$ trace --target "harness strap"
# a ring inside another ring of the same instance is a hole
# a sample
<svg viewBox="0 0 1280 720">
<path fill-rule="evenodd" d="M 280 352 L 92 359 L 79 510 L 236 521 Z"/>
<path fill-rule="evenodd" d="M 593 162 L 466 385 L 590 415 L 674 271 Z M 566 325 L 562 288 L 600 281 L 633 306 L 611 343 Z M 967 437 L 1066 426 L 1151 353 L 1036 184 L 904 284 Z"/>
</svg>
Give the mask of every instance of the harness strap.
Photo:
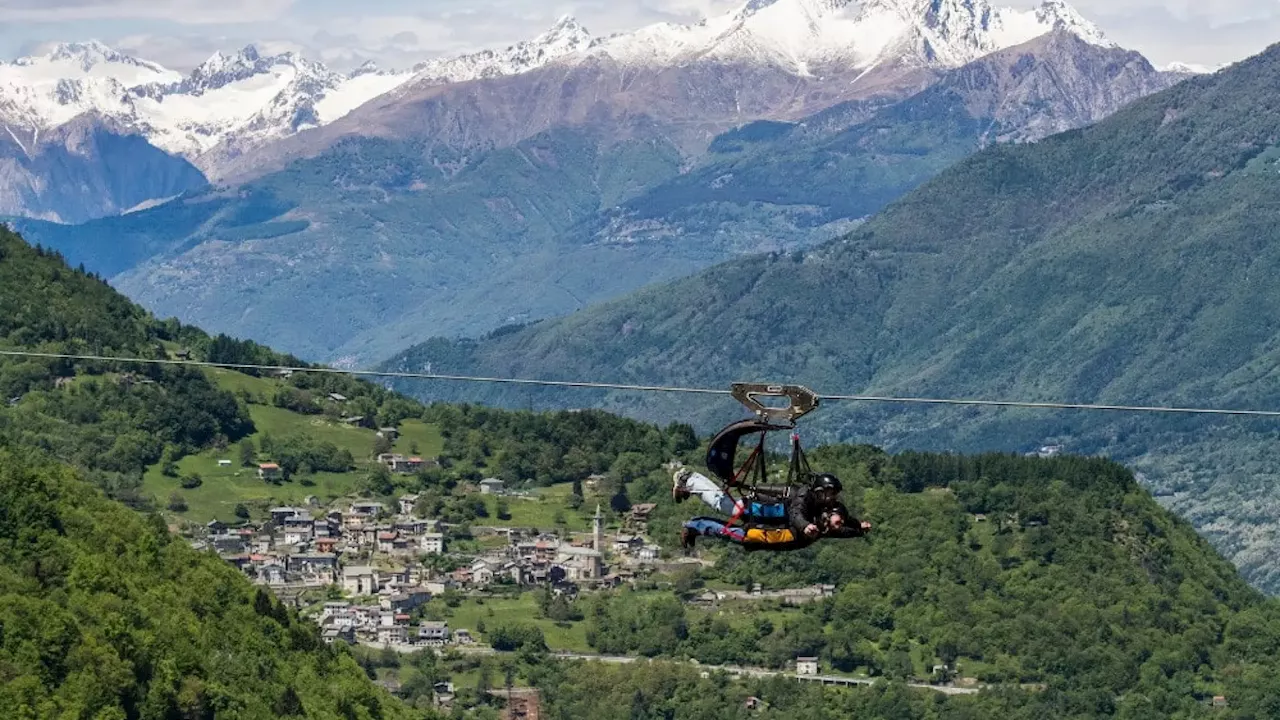
<svg viewBox="0 0 1280 720">
<path fill-rule="evenodd" d="M 735 497 L 728 487 L 740 484 L 740 479 L 749 472 L 762 455 L 764 446 L 764 437 L 762 433 L 760 442 L 736 474 L 730 483 L 726 483 L 724 490 L 726 494 L 735 504 L 735 512 L 724 526 L 721 532 L 726 535 L 730 534 L 728 529 L 737 523 L 745 513 L 746 505 L 746 494 L 740 499 Z"/>
</svg>

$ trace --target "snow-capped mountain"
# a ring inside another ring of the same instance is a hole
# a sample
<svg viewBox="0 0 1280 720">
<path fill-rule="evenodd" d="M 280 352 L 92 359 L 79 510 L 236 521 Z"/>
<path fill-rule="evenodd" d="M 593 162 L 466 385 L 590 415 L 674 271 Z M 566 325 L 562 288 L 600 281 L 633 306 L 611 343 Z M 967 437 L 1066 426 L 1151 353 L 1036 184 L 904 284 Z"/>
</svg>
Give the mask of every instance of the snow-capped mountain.
<svg viewBox="0 0 1280 720">
<path fill-rule="evenodd" d="M 262 56 L 253 45 L 229 56 L 219 52 L 177 82 L 150 85 L 133 89 L 135 114 L 130 119 L 157 147 L 195 159 L 234 136 L 242 142 L 262 141 L 287 135 L 337 119 L 358 105 L 389 90 L 410 77 L 409 73 L 388 74 L 363 70 L 347 77 L 291 52 L 273 56 Z"/>
<path fill-rule="evenodd" d="M 93 112 L 112 117 L 125 116 L 132 112 L 129 92 L 131 88 L 149 84 L 175 81 L 181 76 L 156 64 L 124 55 L 96 42 L 57 45 L 45 56 L 21 58 L 10 63 L 0 63 L 0 118 L 4 121 L 8 134 L 26 147 L 39 132 L 61 126 L 81 114 Z"/>
<path fill-rule="evenodd" d="M 0 118 L 9 136 L 26 150 L 41 136 L 83 114 L 108 119 L 118 131 L 137 133 L 162 150 L 191 161 L 212 178 L 254 173 L 262 148 L 347 117 L 348 121 L 331 135 L 362 133 L 368 127 L 394 128 L 405 119 L 404 111 L 386 123 L 379 117 L 449 85 L 525 75 L 544 68 L 587 69 L 601 66 L 647 69 L 648 96 L 665 106 L 686 102 L 686 91 L 699 94 L 687 112 L 667 107 L 660 112 L 700 125 L 701 101 L 715 102 L 717 110 L 705 132 L 714 132 L 725 123 L 775 115 L 799 116 L 867 92 L 916 90 L 928 81 L 926 74 L 955 67 L 1059 29 L 1098 46 L 1114 46 L 1101 31 L 1062 0 L 1045 0 L 1038 8 L 1024 11 L 992 6 L 988 0 L 748 0 L 735 10 L 691 25 L 659 24 L 598 39 L 568 15 L 540 36 L 500 49 L 422 62 L 407 70 L 382 70 L 369 63 L 345 75 L 293 53 L 265 56 L 252 45 L 232 54 L 216 53 L 187 76 L 95 43 L 59 45 L 45 55 L 0 64 Z M 328 139 L 297 140 L 268 153 L 277 166 L 294 156 L 300 145 L 322 146 Z M 672 88 L 658 76 L 667 71 L 684 72 L 691 67 L 693 87 Z M 794 102 L 786 97 L 790 80 L 799 79 L 816 92 Z M 567 111 L 542 108 L 540 123 L 552 124 Z M 368 104 L 358 119 L 350 114 Z M 727 74 L 718 68 L 740 68 Z"/>
<path fill-rule="evenodd" d="M 530 41 L 520 42 L 499 51 L 483 51 L 454 58 L 450 58 L 421 63 L 414 67 L 415 81 L 444 84 L 523 73 L 543 66 L 550 62 L 573 55 L 590 47 L 594 38 L 573 16 L 563 16 L 551 29 Z"/>
<path fill-rule="evenodd" d="M 1062 0 L 1045 0 L 1039 8 L 1026 11 L 993 7 L 985 0 L 751 0 L 737 10 L 693 25 L 659 24 L 596 42 L 589 52 L 628 63 L 667 65 L 693 59 L 713 58 L 721 61 L 778 64 L 802 76 L 821 70 L 875 67 L 888 63 L 954 68 L 998 50 L 1014 46 L 1057 29 L 1064 29 L 1089 42 L 1104 46 L 1114 46 L 1099 29 Z"/>
<path fill-rule="evenodd" d="M 1230 63 L 1222 63 L 1212 66 L 1194 63 L 1190 63 L 1174 61 L 1162 67 L 1161 70 L 1167 72 L 1193 75 L 1212 74 L 1226 67 Z"/>
<path fill-rule="evenodd" d="M 15 139 L 48 131 L 88 112 L 140 133 L 159 148 L 199 163 L 202 156 L 226 144 L 239 150 L 332 122 L 372 99 L 385 94 L 412 79 L 433 83 L 449 83 L 525 72 L 588 46 L 592 38 L 573 18 L 564 18 L 545 34 L 499 51 L 485 51 L 459 57 L 425 62 L 405 71 L 384 71 L 368 63 L 346 76 L 291 52 L 265 57 L 252 44 L 233 54 L 216 53 L 187 76 L 118 52 L 98 42 L 58 45 L 46 55 L 0 63 L 0 119 Z"/>
</svg>

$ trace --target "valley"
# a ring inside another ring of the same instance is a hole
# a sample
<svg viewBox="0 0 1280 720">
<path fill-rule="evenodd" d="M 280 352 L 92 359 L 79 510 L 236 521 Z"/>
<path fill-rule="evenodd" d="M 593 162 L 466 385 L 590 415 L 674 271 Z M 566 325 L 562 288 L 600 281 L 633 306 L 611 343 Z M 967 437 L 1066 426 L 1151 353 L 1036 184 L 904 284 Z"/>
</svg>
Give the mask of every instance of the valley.
<svg viewBox="0 0 1280 720">
<path fill-rule="evenodd" d="M 357 12 L 323 3 L 193 8 L 96 4 L 8 10 L 8 59 L 0 67 L 0 536 L 0 718 L 118 720 L 590 720 L 918 718 L 925 720 L 1252 720 L 1280 715 L 1280 566 L 1275 417 L 1155 412 L 1156 408 L 1271 409 L 1280 405 L 1280 301 L 1268 282 L 1278 268 L 1280 44 L 1248 57 L 1208 48 L 1268 27 L 1265 13 L 1242 24 L 1243 7 L 1195 9 L 1197 42 L 1166 0 L 1138 12 L 1097 11 L 1106 32 L 1063 0 L 1000 6 L 985 0 L 744 0 L 736 4 L 640 3 L 401 8 L 376 0 Z M 749 461 L 747 436 L 730 456 L 713 434 L 750 414 L 727 390 L 736 380 L 804 384 L 822 399 L 794 428 L 773 428 Z M 1055 402 L 1148 406 L 1146 410 L 1037 408 Z M 792 432 L 805 448 L 798 478 L 786 469 Z"/>
</svg>

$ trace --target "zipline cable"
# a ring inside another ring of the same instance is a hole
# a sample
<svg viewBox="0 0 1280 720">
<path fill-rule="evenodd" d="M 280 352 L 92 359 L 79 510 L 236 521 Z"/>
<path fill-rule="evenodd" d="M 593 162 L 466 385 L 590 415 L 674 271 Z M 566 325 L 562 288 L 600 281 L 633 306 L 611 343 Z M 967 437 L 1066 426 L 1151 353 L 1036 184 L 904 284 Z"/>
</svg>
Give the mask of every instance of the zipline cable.
<svg viewBox="0 0 1280 720">
<path fill-rule="evenodd" d="M 711 395 L 731 395 L 731 390 L 659 385 L 640 385 L 602 382 L 566 381 L 406 372 L 212 362 L 207 361 L 53 353 L 13 350 L 0 350 L 0 356 L 90 361 L 191 366 L 239 370 L 280 371 L 392 378 L 601 389 L 647 392 L 669 392 Z M 830 401 L 1009 407 L 1017 408 L 1225 415 L 1244 416 L 1280 417 L 1280 411 L 1267 410 L 1067 403 L 1002 400 L 863 395 L 819 395 L 821 400 Z"/>
</svg>

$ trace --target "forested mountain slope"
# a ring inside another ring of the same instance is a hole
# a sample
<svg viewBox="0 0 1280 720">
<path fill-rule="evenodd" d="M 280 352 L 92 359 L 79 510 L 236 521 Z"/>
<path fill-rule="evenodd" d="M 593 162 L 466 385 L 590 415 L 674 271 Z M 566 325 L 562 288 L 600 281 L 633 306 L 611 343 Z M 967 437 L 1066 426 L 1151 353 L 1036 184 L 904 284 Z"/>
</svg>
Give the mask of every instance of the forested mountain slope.
<svg viewBox="0 0 1280 720">
<path fill-rule="evenodd" d="M 1204 701 L 1225 692 L 1235 717 L 1263 717 L 1275 711 L 1275 646 L 1280 640 L 1280 605 L 1255 591 L 1185 523 L 1160 508 L 1124 468 L 1102 460 L 888 454 L 872 447 L 814 448 L 812 462 L 845 478 L 849 507 L 876 525 L 872 536 L 781 555 L 719 552 L 704 538 L 698 552 L 719 560 L 713 571 L 720 580 L 779 587 L 808 582 L 835 583 L 835 596 L 787 617 L 762 613 L 745 626 L 691 613 L 686 590 L 621 592 L 582 598 L 590 643 L 600 651 L 785 667 L 798 654 L 817 654 L 825 665 L 887 679 L 881 689 L 830 693 L 764 683 L 749 687 L 770 703 L 760 717 L 847 717 L 851 707 L 868 716 L 962 718 L 1207 717 Z M 157 516 L 132 514 L 49 460 L 50 453 L 125 485 L 147 453 L 112 455 L 108 439 L 195 427 L 211 432 L 164 444 L 195 450 L 245 431 L 237 394 L 208 387 L 206 374 L 159 375 L 154 388 L 116 383 L 110 366 L 50 367 L 4 359 L 5 381 L 26 390 L 0 412 L 6 449 L 0 451 L 0 661 L 0 709 L 15 717 L 42 717 L 64 711 L 88 717 L 410 717 L 368 683 L 350 656 L 321 647 L 313 629 L 249 586 L 233 568 L 171 540 Z M 425 409 L 362 381 L 325 374 L 279 395 L 298 404 L 311 393 L 343 389 L 376 413 L 418 413 L 448 430 L 446 455 L 489 455 L 495 471 L 540 482 L 578 481 L 609 463 L 606 484 L 632 499 L 659 501 L 650 531 L 667 543 L 681 519 L 706 510 L 661 499 L 669 490 L 668 456 L 695 462 L 703 453 L 684 426 L 649 427 L 596 412 L 537 414 L 438 404 Z M 6 315 L 5 345 L 124 353 L 158 342 L 162 332 L 188 340 L 199 360 L 276 363 L 286 360 L 264 348 L 157 322 L 98 282 L 5 234 L 0 274 L 21 270 L 28 282 L 0 284 Z M 732 717 L 742 699 L 737 690 L 711 694 L 694 675 L 565 667 L 534 651 L 516 655 L 526 677 L 546 690 L 548 708 L 569 717 L 616 717 L 622 701 L 629 717 Z M 938 662 L 995 687 L 972 697 L 928 698 L 907 692 L 899 681 Z M 148 409 L 170 397 L 200 406 L 225 395 L 228 409 L 203 422 L 182 412 L 152 418 Z M 474 467 L 461 462 L 441 472 L 412 477 L 424 494 L 439 492 Z M 99 457 L 120 459 L 108 474 Z M 610 678 L 607 694 L 592 677 Z"/>
<path fill-rule="evenodd" d="M 254 589 L 237 569 L 214 556 L 198 553 L 170 534 L 158 516 L 144 517 L 108 500 L 66 468 L 37 461 L 26 453 L 0 448 L 0 680 L 0 715 L 15 719 L 65 717 L 104 718 L 407 718 L 416 716 L 371 683 L 351 657 L 322 643 L 317 626 L 281 605 L 262 589 Z"/>
<path fill-rule="evenodd" d="M 750 257 L 565 318 L 503 333 L 478 343 L 428 342 L 386 363 L 391 369 L 650 383 L 716 385 L 744 379 L 802 382 L 821 392 L 1224 407 L 1280 407 L 1280 298 L 1268 280 L 1280 271 L 1279 228 L 1280 139 L 1269 119 L 1280 107 L 1280 46 L 1213 75 L 1196 78 L 1134 103 L 1105 121 L 1029 145 L 992 147 L 947 170 L 842 239 L 807 252 Z M 827 437 L 867 440 L 892 447 L 1033 450 L 1043 444 L 1062 444 L 1071 452 L 1104 452 L 1137 464 L 1163 496 L 1199 526 L 1261 586 L 1276 590 L 1280 572 L 1263 538 L 1274 526 L 1279 466 L 1271 453 L 1277 426 L 1265 421 L 984 409 L 922 409 L 899 405 L 832 404 L 808 423 Z M 576 390 L 555 400 L 569 406 L 590 402 L 656 419 L 678 412 L 710 430 L 720 406 L 622 393 L 606 398 Z M 469 397 L 516 403 L 511 393 L 468 391 Z"/>
<path fill-rule="evenodd" d="M 102 274 L 145 307 L 209 329 L 255 339 L 316 360 L 368 365 L 435 334 L 472 336 L 509 323 L 559 315 L 750 252 L 801 247 L 829 239 L 986 143 L 1029 140 L 1105 117 L 1126 103 L 1179 81 L 1185 76 L 1158 71 L 1139 53 L 1092 43 L 1067 30 L 1059 30 L 924 78 L 899 92 L 871 92 L 833 77 L 797 79 L 774 68 L 763 75 L 675 70 L 648 90 L 632 71 L 549 68 L 523 75 L 431 88 L 419 103 L 371 105 L 335 126 L 354 133 L 320 152 L 292 156 L 279 170 L 240 184 L 195 191 L 156 207 L 74 226 L 24 219 L 13 222 L 27 236 Z M 783 115 L 748 111 L 756 92 L 789 108 Z M 692 152 L 678 136 L 744 126 L 696 141 L 711 150 Z M 287 309 L 302 295 L 311 299 L 307 323 Z M 610 118 L 610 97 L 626 106 L 625 121 Z M 828 84 L 838 95 L 803 90 L 809 83 Z M 495 143 L 479 140 L 492 132 L 506 138 Z M 572 119 L 551 120 L 572 106 Z M 847 89 L 860 99 L 839 103 Z M 398 120 L 366 137 L 391 116 Z M 782 88 L 777 97 L 759 85 Z"/>
</svg>

